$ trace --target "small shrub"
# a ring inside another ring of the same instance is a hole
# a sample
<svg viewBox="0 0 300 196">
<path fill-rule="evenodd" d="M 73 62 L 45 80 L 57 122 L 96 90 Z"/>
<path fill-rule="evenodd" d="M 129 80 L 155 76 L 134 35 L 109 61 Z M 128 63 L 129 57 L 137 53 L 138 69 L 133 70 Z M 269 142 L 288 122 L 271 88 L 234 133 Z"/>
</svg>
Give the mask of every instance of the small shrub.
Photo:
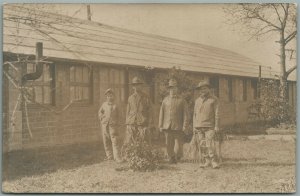
<svg viewBox="0 0 300 196">
<path fill-rule="evenodd" d="M 136 141 L 131 143 L 124 146 L 123 145 L 122 153 L 124 160 L 128 162 L 129 166 L 129 169 L 131 169 L 134 171 L 152 171 L 159 168 L 161 160 L 163 159 L 163 154 L 157 149 L 155 149 L 147 143 L 142 141 Z"/>
</svg>

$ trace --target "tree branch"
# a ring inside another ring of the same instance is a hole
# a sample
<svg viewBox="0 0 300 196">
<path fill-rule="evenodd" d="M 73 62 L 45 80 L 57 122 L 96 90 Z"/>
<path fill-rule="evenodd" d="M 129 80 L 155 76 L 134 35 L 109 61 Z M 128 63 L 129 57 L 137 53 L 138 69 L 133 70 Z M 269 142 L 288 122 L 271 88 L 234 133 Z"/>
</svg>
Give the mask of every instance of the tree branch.
<svg viewBox="0 0 300 196">
<path fill-rule="evenodd" d="M 270 5 L 275 9 L 279 22 L 280 20 L 281 25 L 283 25 L 283 22 L 282 21 L 279 13 L 276 6 L 273 4 Z"/>
<path fill-rule="evenodd" d="M 276 29 L 269 29 L 268 31 L 262 32 L 257 35 L 260 36 L 268 33 L 274 31 L 279 31 Z"/>
<path fill-rule="evenodd" d="M 286 15 L 287 13 L 287 12 L 283 4 L 281 2 L 280 5 L 283 9 L 285 13 Z"/>
<path fill-rule="evenodd" d="M 280 27 L 279 27 L 271 22 L 267 20 L 259 14 L 257 10 L 253 10 L 248 8 L 243 4 L 242 5 L 243 9 L 247 11 L 252 13 L 254 15 L 250 17 L 249 14 L 247 17 L 256 19 L 266 23 L 271 26 L 279 30 L 283 29 Z"/>
<path fill-rule="evenodd" d="M 258 14 L 257 15 L 258 19 L 274 27 L 274 28 L 278 28 L 276 29 L 280 30 L 283 28 L 276 26 L 278 25 L 276 25 L 265 19 Z"/>
<path fill-rule="evenodd" d="M 295 66 L 291 67 L 290 69 L 286 71 L 286 76 L 287 76 L 297 68 L 296 64 Z"/>
<path fill-rule="evenodd" d="M 277 31 L 279 30 L 274 28 L 270 29 L 266 29 L 272 27 L 268 25 L 267 25 L 265 26 L 253 33 L 253 35 L 248 39 L 250 40 L 254 38 L 254 37 L 258 37 L 262 35 L 266 34 L 273 31 Z"/>
<path fill-rule="evenodd" d="M 288 18 L 289 5 L 288 3 L 285 10 L 284 8 L 285 15 L 284 16 L 282 28 L 285 29 L 287 20 Z M 283 8 L 285 7 L 281 4 Z"/>
<path fill-rule="evenodd" d="M 296 36 L 297 32 L 298 31 L 295 31 L 293 32 L 285 38 L 285 44 L 287 44 L 289 42 Z"/>
</svg>

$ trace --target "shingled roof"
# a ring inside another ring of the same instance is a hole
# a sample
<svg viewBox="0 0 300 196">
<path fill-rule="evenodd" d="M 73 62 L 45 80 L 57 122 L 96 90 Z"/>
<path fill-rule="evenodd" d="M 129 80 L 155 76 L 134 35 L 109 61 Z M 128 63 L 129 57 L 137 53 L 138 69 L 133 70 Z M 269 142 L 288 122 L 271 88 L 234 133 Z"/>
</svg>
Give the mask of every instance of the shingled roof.
<svg viewBox="0 0 300 196">
<path fill-rule="evenodd" d="M 44 48 L 44 56 L 93 62 L 111 63 L 115 64 L 140 66 L 144 67 L 165 68 L 177 67 L 183 70 L 209 73 L 253 77 L 258 77 L 259 69 L 259 63 L 249 58 L 237 53 L 227 50 L 202 44 L 183 41 L 156 35 L 142 33 L 86 20 L 77 19 L 72 17 L 45 12 L 14 4 L 4 5 L 4 11 L 3 16 L 4 20 L 3 25 L 4 36 L 3 41 L 3 51 L 24 54 L 35 54 L 35 42 L 43 42 Z M 268 78 L 274 75 L 270 68 L 262 66 L 262 76 Z"/>
</svg>

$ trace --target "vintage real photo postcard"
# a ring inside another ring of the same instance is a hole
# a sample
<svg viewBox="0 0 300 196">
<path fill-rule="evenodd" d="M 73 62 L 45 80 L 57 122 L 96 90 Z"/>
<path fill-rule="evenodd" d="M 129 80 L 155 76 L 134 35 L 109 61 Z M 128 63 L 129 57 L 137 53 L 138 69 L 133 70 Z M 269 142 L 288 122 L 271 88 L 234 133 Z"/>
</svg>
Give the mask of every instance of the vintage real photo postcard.
<svg viewBox="0 0 300 196">
<path fill-rule="evenodd" d="M 3 4 L 2 114 L 2 181 L 2 192 L 7 193 L 292 193 L 296 192 L 296 71 L 297 5 L 292 3 L 273 3 L 251 4 L 242 3 L 238 4 Z"/>
</svg>

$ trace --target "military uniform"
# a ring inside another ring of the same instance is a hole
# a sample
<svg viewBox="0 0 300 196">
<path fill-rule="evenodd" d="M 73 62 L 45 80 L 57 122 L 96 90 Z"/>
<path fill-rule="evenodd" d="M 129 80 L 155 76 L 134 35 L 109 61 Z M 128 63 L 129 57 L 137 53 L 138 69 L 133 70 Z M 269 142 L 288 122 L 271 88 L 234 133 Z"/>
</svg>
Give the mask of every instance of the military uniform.
<svg viewBox="0 0 300 196">
<path fill-rule="evenodd" d="M 219 103 L 218 98 L 210 94 L 206 95 L 208 96 L 196 98 L 194 109 L 193 122 L 194 133 L 192 141 L 199 147 L 200 147 L 201 157 L 205 159 L 205 167 L 212 163 L 213 167 L 217 167 L 218 165 L 216 161 L 215 146 L 215 140 L 214 142 L 215 135 L 215 131 L 219 129 Z M 211 87 L 207 82 L 199 82 L 198 88 L 205 86 Z"/>
<path fill-rule="evenodd" d="M 159 128 L 165 133 L 167 153 L 169 160 L 175 162 L 180 159 L 183 155 L 183 134 L 187 127 L 188 118 L 187 105 L 186 101 L 182 98 L 177 95 L 172 95 L 174 96 L 168 95 L 163 101 L 160 109 L 159 120 Z M 170 81 L 169 86 L 177 86 L 176 81 Z"/>
<path fill-rule="evenodd" d="M 98 116 L 101 123 L 102 132 L 103 136 L 103 142 L 107 159 L 111 160 L 114 159 L 117 161 L 121 161 L 120 154 L 119 143 L 119 139 L 118 126 L 119 120 L 118 116 L 119 112 L 117 105 L 115 103 L 111 103 L 107 101 L 103 103 L 98 112 Z M 114 92 L 110 89 L 109 89 L 104 93 L 106 94 L 110 92 Z"/>
<path fill-rule="evenodd" d="M 151 126 L 152 122 L 152 105 L 149 97 L 145 94 L 141 92 L 138 93 L 136 92 L 129 96 L 128 100 L 126 118 L 127 131 L 124 143 L 126 144 L 136 140 L 139 139 L 143 141 L 148 141 L 146 142 L 151 143 L 151 135 L 149 127 Z M 141 80 L 136 77 L 133 80 L 132 84 L 142 84 Z"/>
</svg>

